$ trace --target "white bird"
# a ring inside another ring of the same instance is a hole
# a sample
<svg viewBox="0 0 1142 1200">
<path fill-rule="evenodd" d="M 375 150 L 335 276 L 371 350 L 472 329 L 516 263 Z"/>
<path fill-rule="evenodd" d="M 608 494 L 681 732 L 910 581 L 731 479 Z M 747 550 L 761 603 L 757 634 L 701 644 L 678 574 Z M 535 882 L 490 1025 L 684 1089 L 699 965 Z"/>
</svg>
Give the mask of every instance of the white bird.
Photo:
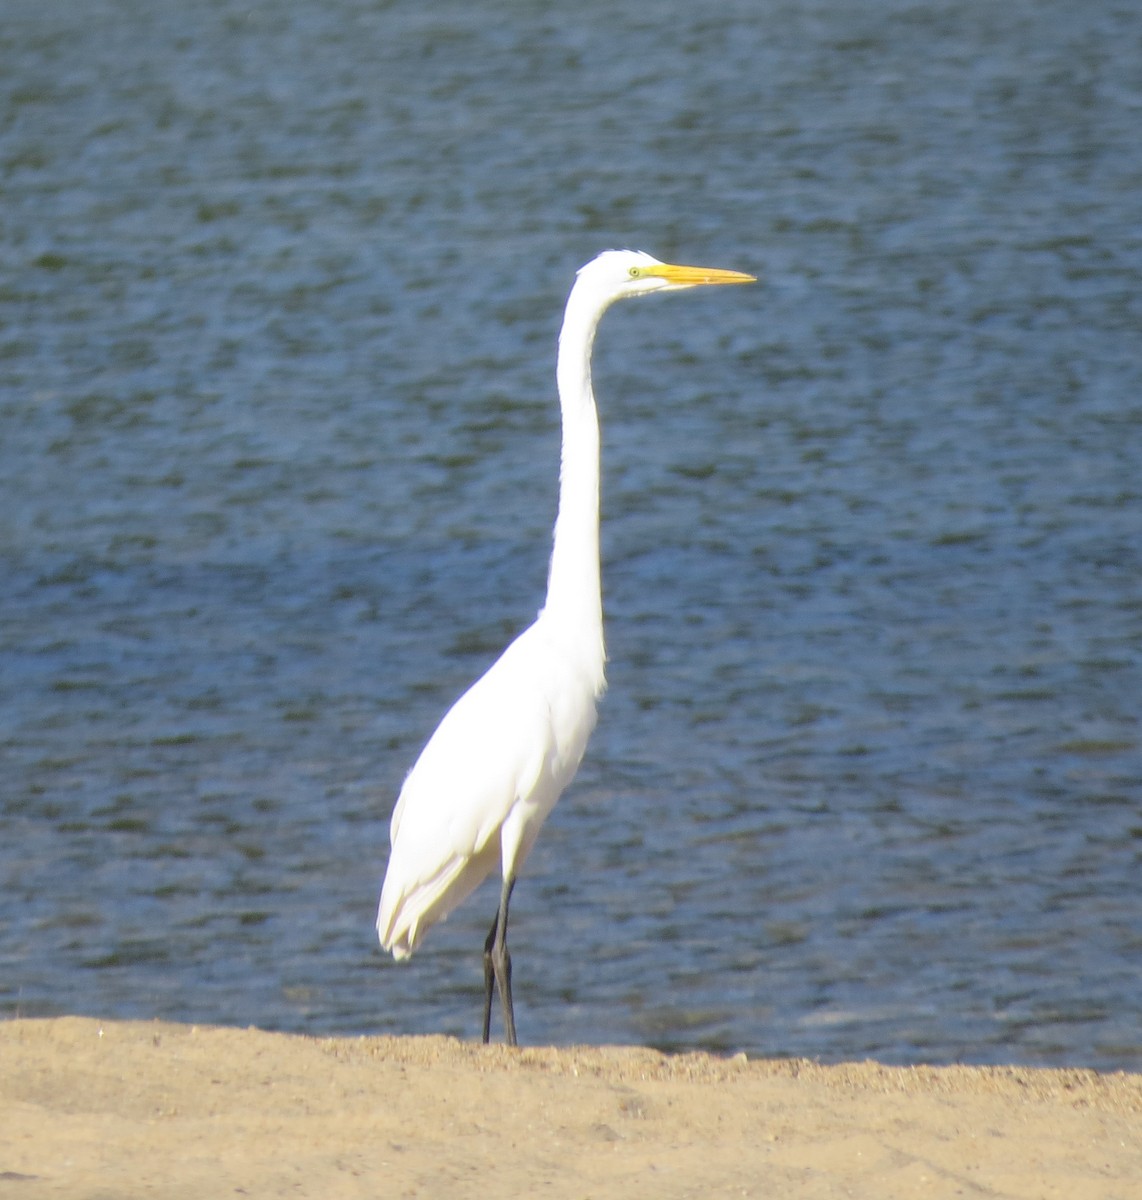
<svg viewBox="0 0 1142 1200">
<path fill-rule="evenodd" d="M 559 340 L 557 378 L 562 424 L 562 447 L 558 511 L 545 602 L 536 619 L 448 711 L 405 780 L 390 822 L 391 852 L 379 904 L 377 931 L 381 945 L 399 961 L 411 955 L 432 923 L 443 920 L 498 866 L 502 879 L 499 906 L 484 948 L 485 990 L 483 1042 L 489 1041 L 493 980 L 499 989 L 507 1044 L 517 1045 L 507 942 L 508 907 L 515 881 L 542 825 L 579 766 L 595 723 L 597 702 L 606 687 L 599 545 L 599 426 L 591 379 L 591 351 L 599 320 L 614 300 L 705 285 L 748 283 L 755 277 L 738 272 L 665 264 L 642 252 L 606 251 L 580 269 L 568 299 Z"/>
</svg>

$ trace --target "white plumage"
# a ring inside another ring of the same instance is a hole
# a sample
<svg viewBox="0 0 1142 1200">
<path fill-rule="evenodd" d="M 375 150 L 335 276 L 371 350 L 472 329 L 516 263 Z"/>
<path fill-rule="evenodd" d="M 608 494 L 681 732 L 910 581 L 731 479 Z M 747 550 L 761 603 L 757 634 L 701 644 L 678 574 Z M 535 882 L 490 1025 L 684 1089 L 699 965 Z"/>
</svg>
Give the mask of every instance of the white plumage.
<svg viewBox="0 0 1142 1200">
<path fill-rule="evenodd" d="M 448 711 L 405 780 L 391 820 L 391 853 L 380 900 L 376 929 L 382 946 L 398 959 L 409 957 L 431 925 L 444 919 L 497 867 L 503 880 L 499 908 L 485 947 L 484 1041 L 488 1041 L 493 980 L 500 991 L 507 1042 L 516 1043 L 506 936 L 508 907 L 513 884 L 544 822 L 578 768 L 596 721 L 596 704 L 605 687 L 599 552 L 599 429 L 590 371 L 591 350 L 599 320 L 611 303 L 623 297 L 704 285 L 751 282 L 753 277 L 736 272 L 668 265 L 640 252 L 607 251 L 581 269 L 567 302 L 559 344 L 557 375 L 562 421 L 560 492 L 546 601 L 535 622 L 511 643 L 499 659 Z"/>
</svg>

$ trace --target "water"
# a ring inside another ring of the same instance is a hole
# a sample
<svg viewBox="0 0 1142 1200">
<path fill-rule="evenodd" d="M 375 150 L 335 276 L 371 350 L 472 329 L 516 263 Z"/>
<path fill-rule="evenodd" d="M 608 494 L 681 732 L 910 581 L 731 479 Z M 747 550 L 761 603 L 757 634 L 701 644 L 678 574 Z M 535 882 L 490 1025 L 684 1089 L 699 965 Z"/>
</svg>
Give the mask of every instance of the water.
<svg viewBox="0 0 1142 1200">
<path fill-rule="evenodd" d="M 761 274 L 759 287 L 629 304 L 607 316 L 596 362 L 604 425 L 604 545 L 611 688 L 582 775 L 548 824 L 515 897 L 513 933 L 520 1031 L 526 1042 L 613 1041 L 777 1054 L 1142 1068 L 1141 488 L 1142 30 L 1133 4 L 1056 2 L 680 4 L 248 3 L 91 2 L 83 11 L 9 0 L 0 41 L 0 1012 L 216 1021 L 318 1033 L 479 1031 L 480 947 L 497 898 L 492 883 L 399 968 L 380 955 L 371 931 L 395 789 L 444 708 L 541 604 L 559 445 L 551 366 L 562 301 L 576 266 L 611 244 Z"/>
</svg>

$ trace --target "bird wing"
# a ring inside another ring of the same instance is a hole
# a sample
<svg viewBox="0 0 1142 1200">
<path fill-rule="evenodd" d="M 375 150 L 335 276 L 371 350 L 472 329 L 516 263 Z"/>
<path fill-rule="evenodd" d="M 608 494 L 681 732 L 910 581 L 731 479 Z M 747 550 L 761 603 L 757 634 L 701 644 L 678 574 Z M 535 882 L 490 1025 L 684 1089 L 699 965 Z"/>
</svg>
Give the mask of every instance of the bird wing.
<svg viewBox="0 0 1142 1200">
<path fill-rule="evenodd" d="M 407 776 L 389 829 L 394 846 L 412 833 L 411 824 L 428 827 L 458 852 L 469 854 L 480 847 L 501 825 L 512 804 L 534 788 L 549 749 L 549 706 L 526 655 L 517 650 L 518 640 L 448 711 Z"/>
<path fill-rule="evenodd" d="M 410 953 L 420 928 L 444 917 L 470 893 L 500 861 L 499 831 L 515 805 L 540 791 L 556 746 L 548 698 L 544 686 L 543 647 L 522 634 L 490 669 L 449 710 L 405 780 L 390 826 L 392 849 L 378 913 L 378 933 L 387 949 L 405 939 Z"/>
</svg>

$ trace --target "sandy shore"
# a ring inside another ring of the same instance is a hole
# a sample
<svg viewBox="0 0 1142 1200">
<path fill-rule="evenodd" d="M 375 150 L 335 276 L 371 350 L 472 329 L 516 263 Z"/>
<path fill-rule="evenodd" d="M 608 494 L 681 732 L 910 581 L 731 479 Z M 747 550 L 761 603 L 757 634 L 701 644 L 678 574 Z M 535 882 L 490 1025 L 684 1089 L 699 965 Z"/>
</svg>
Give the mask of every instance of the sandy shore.
<svg viewBox="0 0 1142 1200">
<path fill-rule="evenodd" d="M 437 1038 L 314 1039 L 259 1031 L 70 1019 L 0 1022 L 0 1198 L 74 1197 L 78 1200 L 244 1196 L 367 1197 L 779 1197 L 992 1197 L 1138 1200 L 1142 1195 L 1142 1076 L 1007 1068 L 889 1068 L 870 1063 L 825 1067 L 802 1061 L 750 1061 L 617 1048 L 524 1049 L 516 1052 Z"/>
</svg>

